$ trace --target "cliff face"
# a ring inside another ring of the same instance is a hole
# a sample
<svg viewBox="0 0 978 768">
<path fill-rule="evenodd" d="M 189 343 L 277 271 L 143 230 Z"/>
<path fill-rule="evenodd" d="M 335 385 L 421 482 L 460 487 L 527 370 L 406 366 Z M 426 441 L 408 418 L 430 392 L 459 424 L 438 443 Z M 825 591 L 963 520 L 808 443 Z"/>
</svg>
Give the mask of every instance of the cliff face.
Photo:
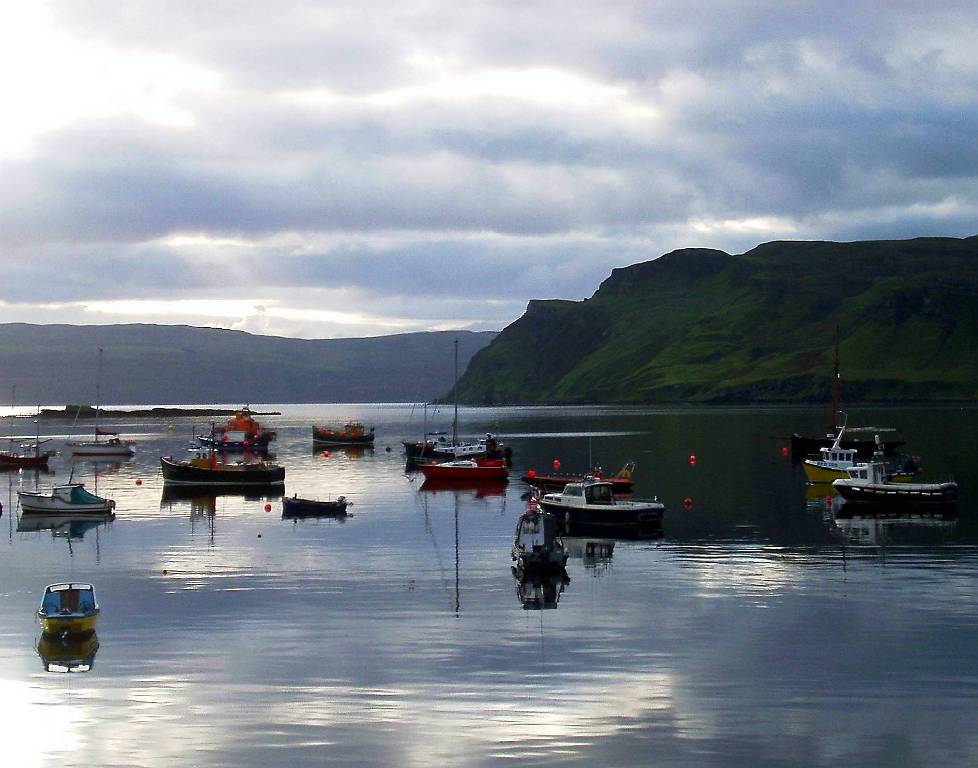
<svg viewBox="0 0 978 768">
<path fill-rule="evenodd" d="M 839 326 L 842 374 L 847 399 L 878 401 L 978 400 L 978 237 L 856 242 L 771 242 L 737 256 L 709 249 L 682 249 L 648 262 L 614 270 L 589 300 L 532 302 L 526 313 L 473 358 L 460 384 L 460 398 L 471 403 L 726 402 L 799 402 L 825 399 L 829 393 L 835 327 Z"/>
</svg>

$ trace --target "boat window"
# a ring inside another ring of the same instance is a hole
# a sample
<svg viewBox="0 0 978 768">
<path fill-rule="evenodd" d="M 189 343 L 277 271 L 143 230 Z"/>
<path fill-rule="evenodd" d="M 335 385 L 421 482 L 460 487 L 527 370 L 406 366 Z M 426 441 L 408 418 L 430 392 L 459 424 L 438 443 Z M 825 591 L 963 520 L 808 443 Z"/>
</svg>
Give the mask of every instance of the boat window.
<svg viewBox="0 0 978 768">
<path fill-rule="evenodd" d="M 860 479 L 867 479 L 867 472 L 866 470 L 862 470 L 859 474 Z"/>
<path fill-rule="evenodd" d="M 577 485 L 569 484 L 564 488 L 564 494 L 571 496 L 582 496 L 582 490 L 581 486 Z"/>
<path fill-rule="evenodd" d="M 588 501 L 592 503 L 610 503 L 612 498 L 611 489 L 608 485 L 601 484 L 599 485 L 594 485 L 589 488 L 587 493 Z"/>
</svg>

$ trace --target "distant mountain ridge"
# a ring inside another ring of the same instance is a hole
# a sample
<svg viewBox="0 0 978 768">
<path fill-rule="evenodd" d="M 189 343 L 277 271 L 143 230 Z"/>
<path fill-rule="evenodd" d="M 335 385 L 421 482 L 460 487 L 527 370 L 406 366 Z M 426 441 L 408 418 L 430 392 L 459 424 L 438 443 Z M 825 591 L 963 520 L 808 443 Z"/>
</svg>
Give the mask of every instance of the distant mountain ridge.
<svg viewBox="0 0 978 768">
<path fill-rule="evenodd" d="M 311 340 L 255 335 L 240 331 L 197 327 L 136 324 L 89 326 L 12 324 L 0 324 L 0 404 L 8 405 L 13 384 L 18 404 L 95 402 L 98 347 L 104 348 L 102 392 L 104 402 L 118 404 L 279 403 L 302 402 L 406 402 L 432 399 L 452 386 L 454 342 L 458 338 L 460 368 L 495 336 L 495 332 L 452 331 L 411 333 L 369 338 Z"/>
<path fill-rule="evenodd" d="M 460 400 L 480 404 L 546 403 L 767 402 L 824 402 L 830 394 L 834 332 L 839 327 L 843 392 L 848 401 L 909 401 L 978 400 L 978 237 L 852 242 L 769 242 L 737 256 L 713 249 L 681 249 L 649 261 L 614 270 L 591 297 L 583 301 L 531 301 L 525 313 L 472 359 L 459 385 Z"/>
</svg>

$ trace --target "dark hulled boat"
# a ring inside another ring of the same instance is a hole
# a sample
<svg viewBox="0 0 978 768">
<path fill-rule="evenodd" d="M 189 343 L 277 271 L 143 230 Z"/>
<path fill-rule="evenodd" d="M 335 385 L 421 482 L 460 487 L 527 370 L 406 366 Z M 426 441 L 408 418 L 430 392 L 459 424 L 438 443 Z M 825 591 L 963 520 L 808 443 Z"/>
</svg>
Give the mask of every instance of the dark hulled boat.
<svg viewBox="0 0 978 768">
<path fill-rule="evenodd" d="M 340 496 L 334 501 L 324 501 L 300 498 L 294 496 L 283 498 L 282 519 L 305 517 L 336 516 L 346 516 L 348 503 L 345 496 Z"/>
<path fill-rule="evenodd" d="M 171 457 L 161 457 L 161 467 L 165 484 L 204 485 L 260 486 L 280 484 L 285 481 L 285 470 L 283 466 L 264 461 L 250 463 L 240 462 L 233 463 L 218 461 L 212 453 L 210 457 L 199 457 L 186 460 L 176 460 Z"/>
<path fill-rule="evenodd" d="M 349 422 L 340 429 L 334 429 L 330 427 L 313 425 L 312 430 L 314 443 L 321 446 L 373 446 L 375 438 L 375 431 L 372 426 L 368 431 L 361 422 Z"/>
</svg>

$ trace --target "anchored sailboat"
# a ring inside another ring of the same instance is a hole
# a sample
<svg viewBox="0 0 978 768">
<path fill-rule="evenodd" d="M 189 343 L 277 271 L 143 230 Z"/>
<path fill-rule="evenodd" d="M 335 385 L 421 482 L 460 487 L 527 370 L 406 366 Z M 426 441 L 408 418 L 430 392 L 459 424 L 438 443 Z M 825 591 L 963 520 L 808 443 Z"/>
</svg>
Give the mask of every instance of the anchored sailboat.
<svg viewBox="0 0 978 768">
<path fill-rule="evenodd" d="M 98 368 L 96 384 L 96 412 L 93 441 L 67 441 L 66 446 L 73 456 L 93 456 L 130 457 L 134 455 L 131 441 L 125 441 L 120 439 L 117 432 L 102 429 L 99 424 L 101 408 L 101 385 L 103 350 L 100 346 L 98 350 Z M 107 437 L 107 440 L 99 440 L 100 437 Z"/>
</svg>

